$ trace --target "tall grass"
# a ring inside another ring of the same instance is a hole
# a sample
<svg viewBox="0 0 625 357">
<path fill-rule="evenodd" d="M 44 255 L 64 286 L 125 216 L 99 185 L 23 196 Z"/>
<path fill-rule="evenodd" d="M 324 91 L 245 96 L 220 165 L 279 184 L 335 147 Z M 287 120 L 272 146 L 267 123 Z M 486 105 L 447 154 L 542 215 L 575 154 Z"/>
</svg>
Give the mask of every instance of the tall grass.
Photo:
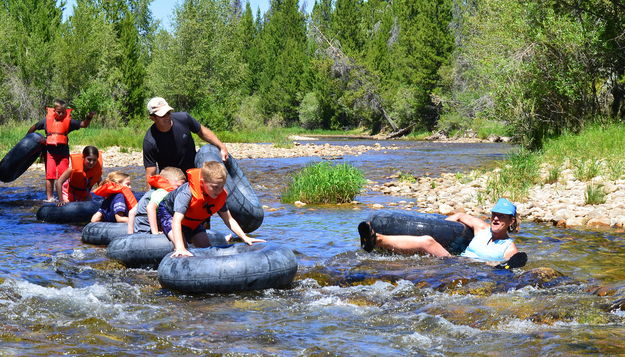
<svg viewBox="0 0 625 357">
<path fill-rule="evenodd" d="M 539 181 L 539 155 L 525 150 L 519 150 L 509 156 L 505 164 L 500 170 L 489 177 L 486 188 L 486 195 L 491 201 L 495 201 L 501 197 L 506 197 L 514 201 L 518 201 L 526 197 L 530 187 Z"/>
<path fill-rule="evenodd" d="M 606 199 L 606 193 L 602 185 L 598 184 L 591 183 L 587 185 L 585 195 L 585 203 L 590 205 L 601 204 L 605 203 Z"/>
<path fill-rule="evenodd" d="M 577 178 L 585 181 L 599 175 L 609 177 L 613 179 L 619 178 L 623 173 L 623 159 L 625 155 L 625 124 L 619 123 L 607 125 L 594 124 L 578 133 L 565 133 L 559 137 L 548 140 L 544 143 L 542 154 L 542 160 L 555 166 L 560 166 L 568 161 L 574 170 Z"/>
<path fill-rule="evenodd" d="M 314 204 L 343 203 L 351 202 L 358 193 L 359 193 L 366 181 L 361 170 L 356 168 L 349 164 L 340 164 L 332 165 L 327 162 L 319 162 L 307 166 L 294 175 L 292 181 L 283 193 L 281 199 L 282 203 L 291 203 L 298 201 Z"/>
</svg>

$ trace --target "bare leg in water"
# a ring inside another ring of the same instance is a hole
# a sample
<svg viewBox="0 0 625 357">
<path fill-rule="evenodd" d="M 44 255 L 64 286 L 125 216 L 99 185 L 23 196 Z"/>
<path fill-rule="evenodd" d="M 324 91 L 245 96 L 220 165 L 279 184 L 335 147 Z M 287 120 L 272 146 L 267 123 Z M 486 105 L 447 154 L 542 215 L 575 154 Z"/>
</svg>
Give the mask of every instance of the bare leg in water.
<svg viewBox="0 0 625 357">
<path fill-rule="evenodd" d="M 450 256 L 451 254 L 431 236 L 390 235 L 384 235 L 376 232 L 377 240 L 376 247 L 388 250 L 397 253 L 411 255 L 417 253 L 426 253 L 434 256 L 443 257 Z"/>
</svg>

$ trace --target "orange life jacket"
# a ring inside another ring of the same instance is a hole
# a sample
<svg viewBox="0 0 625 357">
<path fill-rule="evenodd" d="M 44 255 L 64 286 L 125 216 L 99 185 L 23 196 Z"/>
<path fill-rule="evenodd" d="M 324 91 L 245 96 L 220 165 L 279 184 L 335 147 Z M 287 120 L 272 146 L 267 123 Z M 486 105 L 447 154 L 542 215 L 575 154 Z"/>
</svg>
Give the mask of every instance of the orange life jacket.
<svg viewBox="0 0 625 357">
<path fill-rule="evenodd" d="M 213 198 L 203 193 L 200 180 L 200 168 L 188 169 L 187 173 L 189 185 L 192 195 L 191 201 L 182 221 L 182 225 L 192 229 L 196 228 L 213 214 L 219 211 L 225 203 L 227 198 L 227 193 L 225 189 L 219 194 L 217 198 Z"/>
<path fill-rule="evenodd" d="M 122 193 L 126 202 L 128 210 L 132 209 L 137 203 L 136 198 L 129 187 L 118 184 L 110 181 L 106 181 L 92 192 L 99 196 L 104 197 L 108 197 L 113 194 Z"/>
<path fill-rule="evenodd" d="M 68 136 L 71 120 L 71 111 L 74 109 L 66 109 L 66 114 L 63 119 L 59 119 L 58 116 L 54 110 L 54 108 L 47 108 L 46 121 L 46 144 L 51 145 L 68 144 Z"/>
<path fill-rule="evenodd" d="M 150 186 L 153 187 L 160 189 L 164 189 L 169 192 L 173 191 L 176 188 L 170 184 L 168 180 L 160 175 L 154 175 L 149 177 L 147 181 Z"/>
<path fill-rule="evenodd" d="M 84 171 L 84 158 L 82 154 L 71 154 L 70 157 L 72 171 L 69 178 L 68 189 L 68 194 L 73 195 L 74 201 L 83 201 L 89 199 L 89 192 L 95 183 L 99 182 L 101 180 L 103 163 L 101 154 L 96 164 L 91 169 Z"/>
</svg>

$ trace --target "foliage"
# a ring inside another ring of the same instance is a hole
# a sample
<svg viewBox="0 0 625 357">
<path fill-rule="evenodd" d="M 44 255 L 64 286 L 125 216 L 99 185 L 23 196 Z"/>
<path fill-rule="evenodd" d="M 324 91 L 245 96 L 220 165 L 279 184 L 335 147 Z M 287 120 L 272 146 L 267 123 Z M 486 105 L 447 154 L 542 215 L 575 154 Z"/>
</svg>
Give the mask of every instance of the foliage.
<svg viewBox="0 0 625 357">
<path fill-rule="evenodd" d="M 283 193 L 281 200 L 285 203 L 292 203 L 296 201 L 300 201 L 312 204 L 343 203 L 351 202 L 358 193 L 359 193 L 366 181 L 361 170 L 358 169 L 347 163 L 343 164 L 332 165 L 327 162 L 319 162 L 306 167 L 294 175 L 291 183 Z"/>
</svg>

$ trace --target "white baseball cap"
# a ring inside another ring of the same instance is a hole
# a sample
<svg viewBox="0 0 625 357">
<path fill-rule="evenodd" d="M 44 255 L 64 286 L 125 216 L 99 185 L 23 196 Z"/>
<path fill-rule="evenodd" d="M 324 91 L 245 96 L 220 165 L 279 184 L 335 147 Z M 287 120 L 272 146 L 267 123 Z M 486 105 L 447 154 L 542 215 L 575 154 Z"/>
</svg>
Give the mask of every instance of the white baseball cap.
<svg viewBox="0 0 625 357">
<path fill-rule="evenodd" d="M 168 112 L 173 111 L 173 108 L 169 106 L 165 99 L 161 97 L 155 97 L 149 100 L 147 105 L 147 109 L 150 115 L 155 115 L 161 117 L 168 113 Z"/>
</svg>

